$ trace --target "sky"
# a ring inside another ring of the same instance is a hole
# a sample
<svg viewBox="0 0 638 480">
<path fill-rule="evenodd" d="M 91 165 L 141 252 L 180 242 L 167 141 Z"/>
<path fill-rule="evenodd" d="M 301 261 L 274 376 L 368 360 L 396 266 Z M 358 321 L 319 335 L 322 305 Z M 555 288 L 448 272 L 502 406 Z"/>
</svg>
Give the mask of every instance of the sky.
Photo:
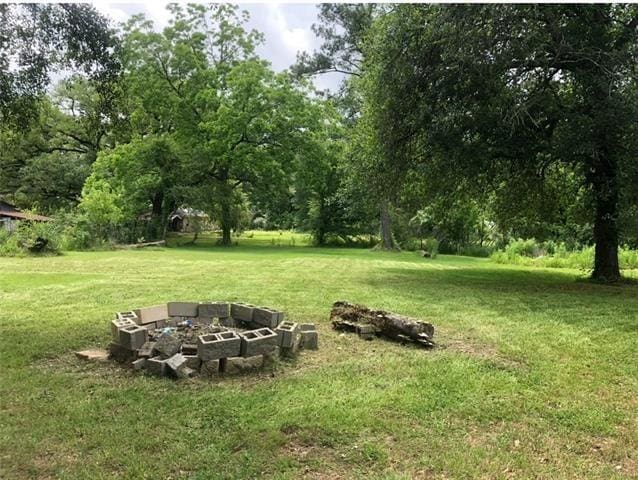
<svg viewBox="0 0 638 480">
<path fill-rule="evenodd" d="M 247 28 L 253 28 L 263 33 L 265 37 L 265 43 L 258 48 L 259 55 L 270 62 L 276 71 L 281 71 L 289 67 L 295 62 L 297 51 L 306 51 L 311 52 L 319 47 L 321 40 L 317 38 L 311 28 L 312 24 L 317 22 L 318 6 L 314 4 L 293 4 L 273 3 L 245 4 L 241 3 L 240 9 L 249 11 L 250 19 Z M 154 22 L 156 29 L 160 29 L 168 24 L 170 15 L 165 7 L 167 2 L 157 1 L 148 1 L 137 3 L 110 3 L 94 2 L 94 6 L 102 13 L 112 19 L 115 24 L 125 21 L 132 15 L 139 13 L 143 13 Z M 336 91 L 342 78 L 341 74 L 329 73 L 314 78 L 315 85 L 321 89 L 329 89 Z"/>
</svg>

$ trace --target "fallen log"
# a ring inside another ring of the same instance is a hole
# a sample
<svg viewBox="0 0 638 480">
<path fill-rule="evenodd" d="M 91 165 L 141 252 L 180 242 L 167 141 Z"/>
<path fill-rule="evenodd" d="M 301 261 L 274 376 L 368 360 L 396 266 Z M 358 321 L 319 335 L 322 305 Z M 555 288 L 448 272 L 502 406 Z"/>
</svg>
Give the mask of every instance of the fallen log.
<svg viewBox="0 0 638 480">
<path fill-rule="evenodd" d="M 372 333 L 378 336 L 383 336 L 404 343 L 415 343 L 427 348 L 435 346 L 433 339 L 434 333 L 434 328 L 432 324 L 401 315 L 381 310 L 373 310 L 361 305 L 357 305 L 342 301 L 334 302 L 331 310 L 330 319 L 334 329 L 338 330 L 356 332 L 360 333 L 363 325 L 371 325 L 373 332 L 367 329 L 368 334 Z"/>
</svg>

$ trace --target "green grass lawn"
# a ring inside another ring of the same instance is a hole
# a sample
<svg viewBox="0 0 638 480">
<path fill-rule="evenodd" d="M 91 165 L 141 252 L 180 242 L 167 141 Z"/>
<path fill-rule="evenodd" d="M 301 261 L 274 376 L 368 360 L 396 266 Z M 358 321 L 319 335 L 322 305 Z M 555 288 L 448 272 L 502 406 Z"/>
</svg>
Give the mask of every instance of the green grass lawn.
<svg viewBox="0 0 638 480">
<path fill-rule="evenodd" d="M 607 287 L 576 280 L 580 271 L 497 265 L 488 260 L 448 256 L 427 260 L 408 253 L 394 254 L 359 250 L 310 248 L 253 236 L 240 238 L 240 247 L 226 249 L 204 246 L 108 252 L 70 253 L 60 257 L 0 259 L 0 478 L 196 478 L 328 478 L 434 478 L 438 479 L 515 478 L 635 478 L 638 474 L 638 285 Z M 113 312 L 172 300 L 241 300 L 283 309 L 291 319 L 319 324 L 321 350 L 303 352 L 296 361 L 282 363 L 274 372 L 210 382 L 197 379 L 179 382 L 143 376 L 111 365 L 86 364 L 74 358 L 73 350 L 107 346 Z M 327 320 L 332 301 L 343 299 L 431 320 L 437 329 L 438 349 L 427 351 L 378 340 L 367 342 L 332 331 Z"/>
</svg>

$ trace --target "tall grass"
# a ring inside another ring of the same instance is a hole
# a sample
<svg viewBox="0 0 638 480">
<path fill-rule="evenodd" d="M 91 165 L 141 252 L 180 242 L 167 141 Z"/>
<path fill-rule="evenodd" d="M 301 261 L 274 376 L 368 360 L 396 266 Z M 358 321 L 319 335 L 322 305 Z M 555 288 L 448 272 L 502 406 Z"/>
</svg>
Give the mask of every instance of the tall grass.
<svg viewBox="0 0 638 480">
<path fill-rule="evenodd" d="M 550 242 L 540 243 L 532 239 L 518 239 L 509 243 L 504 250 L 493 252 L 490 257 L 495 263 L 554 268 L 569 268 L 586 270 L 593 268 L 594 256 L 594 246 L 573 250 L 568 250 L 565 244 Z M 638 251 L 623 247 L 619 251 L 619 261 L 621 269 L 638 269 Z"/>
</svg>

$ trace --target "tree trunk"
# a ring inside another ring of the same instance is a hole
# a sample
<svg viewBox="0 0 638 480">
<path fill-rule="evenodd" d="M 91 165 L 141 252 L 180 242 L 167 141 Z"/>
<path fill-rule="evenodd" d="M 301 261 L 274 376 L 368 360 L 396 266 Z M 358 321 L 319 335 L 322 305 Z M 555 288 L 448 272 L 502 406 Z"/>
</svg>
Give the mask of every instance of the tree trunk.
<svg viewBox="0 0 638 480">
<path fill-rule="evenodd" d="M 232 188 L 227 181 L 223 184 L 222 193 L 220 198 L 221 214 L 221 220 L 222 238 L 220 244 L 223 246 L 228 246 L 232 245 L 231 234 L 232 225 L 233 221 L 232 216 Z"/>
<path fill-rule="evenodd" d="M 378 247 L 384 250 L 394 250 L 396 247 L 392 233 L 391 224 L 391 219 L 389 209 L 389 201 L 386 199 L 382 199 L 380 206 L 380 232 L 381 242 Z"/>
<path fill-rule="evenodd" d="M 618 256 L 618 227 L 617 223 L 618 211 L 618 182 L 615 162 L 608 159 L 601 159 L 594 171 L 593 185 L 596 205 L 594 229 L 595 251 L 594 268 L 592 274 L 592 280 L 604 282 L 617 282 L 620 278 L 620 272 Z"/>
<path fill-rule="evenodd" d="M 430 323 L 424 322 L 408 317 L 381 310 L 372 310 L 362 305 L 357 305 L 341 301 L 333 303 L 330 315 L 330 319 L 335 330 L 356 331 L 361 335 L 368 335 L 372 333 L 405 343 L 415 343 L 425 347 L 433 347 L 434 326 Z"/>
</svg>

